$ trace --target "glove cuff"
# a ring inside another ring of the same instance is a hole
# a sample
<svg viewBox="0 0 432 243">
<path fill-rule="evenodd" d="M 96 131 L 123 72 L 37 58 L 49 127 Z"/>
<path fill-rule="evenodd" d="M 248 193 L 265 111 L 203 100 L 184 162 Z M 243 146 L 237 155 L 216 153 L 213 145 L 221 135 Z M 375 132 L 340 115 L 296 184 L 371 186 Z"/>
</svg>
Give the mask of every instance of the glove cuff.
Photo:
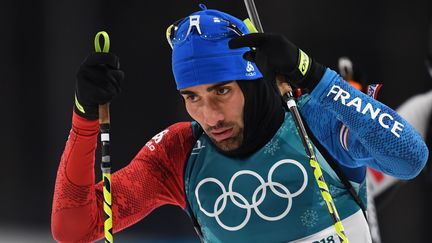
<svg viewBox="0 0 432 243">
<path fill-rule="evenodd" d="M 299 83 L 303 81 L 312 67 L 312 59 L 304 52 L 300 49 L 298 49 L 298 58 L 296 67 L 289 74 L 288 72 L 288 77 L 293 81 Z"/>
<path fill-rule="evenodd" d="M 88 106 L 80 104 L 75 94 L 74 110 L 78 115 L 89 120 L 97 120 L 99 117 L 99 113 L 98 106 Z"/>
<path fill-rule="evenodd" d="M 298 49 L 298 59 L 296 68 L 287 75 L 293 81 L 298 84 L 299 87 L 310 93 L 314 89 L 321 79 L 325 71 L 325 67 L 311 58 L 304 52 L 300 49 Z"/>
<path fill-rule="evenodd" d="M 310 69 L 307 74 L 302 81 L 299 82 L 299 87 L 305 90 L 306 92 L 311 93 L 313 90 L 318 84 L 322 78 L 324 74 L 326 69 L 323 65 L 319 63 L 312 59 L 312 63 Z"/>
</svg>

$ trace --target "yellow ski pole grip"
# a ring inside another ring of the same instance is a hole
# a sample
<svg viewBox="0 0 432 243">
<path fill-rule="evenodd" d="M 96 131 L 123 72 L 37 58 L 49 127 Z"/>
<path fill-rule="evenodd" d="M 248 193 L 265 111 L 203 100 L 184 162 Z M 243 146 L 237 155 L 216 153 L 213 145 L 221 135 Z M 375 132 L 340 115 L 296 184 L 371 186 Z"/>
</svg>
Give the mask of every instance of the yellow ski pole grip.
<svg viewBox="0 0 432 243">
<path fill-rule="evenodd" d="M 109 51 L 110 45 L 110 41 L 108 33 L 104 31 L 101 31 L 97 33 L 94 40 L 95 50 L 97 52 L 101 52 L 108 53 Z M 100 36 L 102 36 L 104 40 L 104 44 L 103 49 L 101 49 L 100 42 Z"/>
</svg>

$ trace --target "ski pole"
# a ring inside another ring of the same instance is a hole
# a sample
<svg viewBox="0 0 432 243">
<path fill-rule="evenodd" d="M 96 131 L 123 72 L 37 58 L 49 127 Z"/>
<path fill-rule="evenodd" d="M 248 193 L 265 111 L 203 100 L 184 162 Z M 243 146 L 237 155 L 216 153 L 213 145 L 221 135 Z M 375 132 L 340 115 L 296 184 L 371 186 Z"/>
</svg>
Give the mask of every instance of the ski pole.
<svg viewBox="0 0 432 243">
<path fill-rule="evenodd" d="M 285 83 L 288 91 L 283 97 L 293 117 L 294 121 L 307 155 L 309 158 L 310 164 L 313 170 L 314 176 L 320 190 L 323 199 L 326 203 L 329 212 L 334 224 L 334 227 L 339 238 L 341 243 L 347 243 L 349 242 L 345 234 L 344 229 L 335 205 L 329 190 L 327 183 L 325 182 L 321 168 L 316 158 L 315 153 L 313 149 L 312 143 L 309 138 L 306 131 L 302 120 L 295 101 L 291 88 L 286 81 L 285 77 L 281 75 L 277 75 L 276 78 L 278 83 Z M 248 13 L 250 19 L 259 32 L 264 32 L 259 17 L 256 7 L 253 0 L 244 0 Z"/>
<path fill-rule="evenodd" d="M 104 201 L 103 206 L 105 218 L 104 221 L 104 233 L 105 243 L 113 243 L 112 226 L 112 207 L 111 184 L 111 166 L 109 145 L 110 143 L 110 122 L 109 107 L 109 103 L 105 103 L 107 104 L 99 105 L 99 119 L 101 139 L 101 155 L 102 153 L 101 162 L 101 168 L 103 180 L 103 191 Z M 109 52 L 110 42 L 108 34 L 104 31 L 101 31 L 96 34 L 94 41 L 95 49 L 96 52 Z M 104 41 L 103 49 L 101 49 L 100 42 L 100 36 L 102 36 Z"/>
</svg>

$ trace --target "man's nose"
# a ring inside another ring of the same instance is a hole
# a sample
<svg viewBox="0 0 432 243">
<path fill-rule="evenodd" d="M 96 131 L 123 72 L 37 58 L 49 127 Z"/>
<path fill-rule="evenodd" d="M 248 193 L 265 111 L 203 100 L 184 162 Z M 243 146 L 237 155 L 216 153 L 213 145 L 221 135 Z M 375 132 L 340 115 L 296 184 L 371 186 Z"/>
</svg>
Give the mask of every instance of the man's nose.
<svg viewBox="0 0 432 243">
<path fill-rule="evenodd" d="M 205 104 L 204 115 L 204 122 L 209 126 L 215 126 L 220 122 L 224 120 L 224 116 L 223 112 L 221 108 L 216 102 L 210 101 Z"/>
</svg>

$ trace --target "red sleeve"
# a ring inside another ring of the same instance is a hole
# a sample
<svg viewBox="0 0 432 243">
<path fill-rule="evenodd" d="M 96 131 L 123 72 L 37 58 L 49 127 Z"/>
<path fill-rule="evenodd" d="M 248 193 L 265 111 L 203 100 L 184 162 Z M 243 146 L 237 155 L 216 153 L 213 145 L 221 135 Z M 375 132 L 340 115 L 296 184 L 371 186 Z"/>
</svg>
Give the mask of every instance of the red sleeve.
<svg viewBox="0 0 432 243">
<path fill-rule="evenodd" d="M 167 204 L 177 205 L 185 209 L 185 197 L 183 176 L 185 163 L 195 141 L 190 122 L 183 122 L 172 125 L 151 139 L 140 151 L 128 166 L 114 173 L 111 180 L 113 207 L 113 231 L 117 232 L 139 221 L 157 207 Z M 72 128 L 61 159 L 57 174 L 52 211 L 52 232 L 55 239 L 60 242 L 91 242 L 103 237 L 103 226 L 104 216 L 102 204 L 103 200 L 102 183 L 95 184 L 94 166 L 98 132 L 98 121 L 89 121 L 74 114 L 72 121 Z"/>
</svg>

